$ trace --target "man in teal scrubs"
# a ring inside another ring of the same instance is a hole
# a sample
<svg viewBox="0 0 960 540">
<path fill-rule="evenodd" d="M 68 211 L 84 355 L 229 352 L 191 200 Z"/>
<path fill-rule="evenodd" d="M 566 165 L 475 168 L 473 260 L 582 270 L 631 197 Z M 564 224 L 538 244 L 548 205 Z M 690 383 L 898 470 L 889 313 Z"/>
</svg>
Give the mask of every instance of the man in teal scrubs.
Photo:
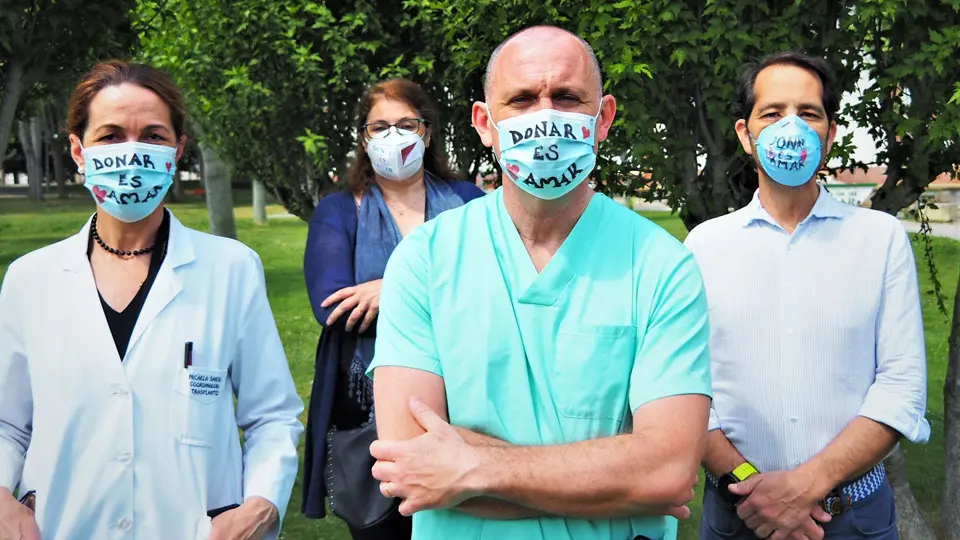
<svg viewBox="0 0 960 540">
<path fill-rule="evenodd" d="M 375 355 L 371 366 L 379 440 L 370 447 L 384 496 L 402 498 L 400 512 L 414 516 L 413 537 L 420 540 L 447 539 L 583 539 L 616 540 L 676 538 L 677 518 L 688 517 L 706 432 L 710 403 L 709 334 L 706 300 L 699 270 L 686 248 L 658 226 L 590 188 L 587 179 L 595 164 L 597 143 L 606 139 L 617 109 L 613 96 L 604 96 L 596 57 L 583 39 L 557 28 L 536 26 L 510 37 L 493 54 L 487 68 L 486 103 L 474 103 L 473 122 L 485 145 L 492 147 L 504 173 L 503 188 L 458 209 L 448 211 L 410 233 L 393 252 L 383 280 Z"/>
</svg>

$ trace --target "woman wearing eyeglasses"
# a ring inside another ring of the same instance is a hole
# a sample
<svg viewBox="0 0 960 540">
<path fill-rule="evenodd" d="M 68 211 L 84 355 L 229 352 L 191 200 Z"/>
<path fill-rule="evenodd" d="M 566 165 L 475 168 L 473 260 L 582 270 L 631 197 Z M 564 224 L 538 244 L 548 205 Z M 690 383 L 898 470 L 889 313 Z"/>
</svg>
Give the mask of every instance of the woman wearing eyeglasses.
<svg viewBox="0 0 960 540">
<path fill-rule="evenodd" d="M 381 281 L 388 258 L 401 239 L 413 229 L 446 210 L 460 206 L 484 194 L 476 185 L 456 179 L 448 166 L 442 140 L 432 140 L 433 131 L 439 124 L 437 107 L 419 85 L 401 78 L 375 84 L 361 97 L 358 114 L 358 144 L 345 190 L 321 199 L 310 221 L 304 264 L 307 286 L 314 314 L 324 328 L 320 337 L 308 421 L 304 481 L 303 514 L 316 519 L 325 517 L 325 498 L 329 496 L 333 513 L 348 523 L 353 540 L 410 538 L 411 521 L 397 512 L 399 501 L 383 498 L 370 470 L 374 462 L 367 449 L 376 436 L 372 407 L 373 403 L 372 382 L 364 374 L 373 357 Z"/>
</svg>

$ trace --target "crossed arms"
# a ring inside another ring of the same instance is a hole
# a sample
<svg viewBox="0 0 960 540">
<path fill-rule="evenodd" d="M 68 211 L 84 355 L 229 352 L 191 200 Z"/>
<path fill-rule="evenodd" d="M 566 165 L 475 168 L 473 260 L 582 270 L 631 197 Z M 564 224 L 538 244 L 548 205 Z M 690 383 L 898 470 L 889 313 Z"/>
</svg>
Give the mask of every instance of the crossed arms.
<svg viewBox="0 0 960 540">
<path fill-rule="evenodd" d="M 407 495 L 404 510 L 411 514 L 422 509 L 450 507 L 478 516 L 499 519 L 511 519 L 551 515 L 579 518 L 607 518 L 648 514 L 689 517 L 685 504 L 693 499 L 697 473 L 704 446 L 710 398 L 703 395 L 677 395 L 653 401 L 635 411 L 633 433 L 564 445 L 518 446 L 446 424 L 446 397 L 441 376 L 411 368 L 386 366 L 377 369 L 374 386 L 379 437 L 382 442 L 407 441 L 408 445 L 374 446 L 374 456 L 399 466 L 390 468 L 390 481 L 409 491 L 390 490 L 393 496 Z M 441 477 L 436 484 L 427 485 L 418 475 Z M 434 472 L 426 473 L 420 460 L 431 462 Z"/>
</svg>

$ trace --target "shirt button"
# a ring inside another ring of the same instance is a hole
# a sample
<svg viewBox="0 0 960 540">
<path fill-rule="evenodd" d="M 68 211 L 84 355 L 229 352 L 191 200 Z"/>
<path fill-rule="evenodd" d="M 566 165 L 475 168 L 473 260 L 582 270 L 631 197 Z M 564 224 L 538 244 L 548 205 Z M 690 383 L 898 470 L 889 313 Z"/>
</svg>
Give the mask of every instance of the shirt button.
<svg viewBox="0 0 960 540">
<path fill-rule="evenodd" d="M 790 417 L 790 419 L 789 419 L 791 423 L 796 423 L 798 422 L 798 418 L 796 417 Z"/>
<path fill-rule="evenodd" d="M 793 330 L 792 328 L 788 328 L 786 332 L 788 333 L 786 334 L 793 334 Z"/>
<path fill-rule="evenodd" d="M 121 530 L 125 531 L 130 529 L 132 525 L 132 521 L 129 517 L 125 517 L 118 522 L 117 527 Z"/>
<path fill-rule="evenodd" d="M 119 462 L 122 463 L 128 463 L 132 460 L 132 456 L 129 452 L 125 452 L 118 454 L 115 459 Z"/>
<path fill-rule="evenodd" d="M 125 387 L 121 386 L 116 389 L 115 394 L 116 395 L 122 398 L 126 397 L 130 394 L 129 390 Z"/>
</svg>

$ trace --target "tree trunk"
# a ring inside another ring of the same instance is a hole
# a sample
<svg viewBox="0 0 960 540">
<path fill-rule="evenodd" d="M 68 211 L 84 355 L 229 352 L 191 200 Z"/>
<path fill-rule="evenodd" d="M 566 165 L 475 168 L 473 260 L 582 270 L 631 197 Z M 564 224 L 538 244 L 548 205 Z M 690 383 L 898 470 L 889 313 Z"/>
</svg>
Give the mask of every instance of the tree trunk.
<svg viewBox="0 0 960 540">
<path fill-rule="evenodd" d="M 267 195 L 266 188 L 262 181 L 254 179 L 252 182 L 253 208 L 253 222 L 260 225 L 267 223 L 266 202 Z"/>
<path fill-rule="evenodd" d="M 941 515 L 941 525 L 944 535 L 944 540 L 960 540 L 960 372 L 960 321 L 960 287 L 955 293 L 949 347 L 947 373 L 943 391 L 944 399 L 945 461 L 945 476 Z M 960 286 L 960 276 L 958 276 L 958 286 Z"/>
<path fill-rule="evenodd" d="M 928 166 L 921 165 L 921 161 L 925 163 L 930 160 L 921 158 L 920 151 L 915 151 L 916 161 L 910 163 L 911 173 L 905 174 L 900 171 L 890 171 L 892 166 L 888 165 L 887 178 L 881 186 L 875 190 L 870 199 L 870 208 L 888 213 L 895 216 L 903 209 L 915 203 L 926 190 L 927 186 L 934 180 L 938 173 L 931 173 Z"/>
<path fill-rule="evenodd" d="M 698 169 L 696 148 L 690 148 L 677 158 L 683 160 L 684 166 L 681 181 L 682 189 L 686 197 L 686 203 L 680 208 L 680 217 L 688 231 L 706 219 L 708 214 L 707 206 L 703 196 L 698 187 Z"/>
<path fill-rule="evenodd" d="M 173 202 L 182 202 L 184 199 L 184 193 L 182 179 L 182 171 L 178 168 L 174 174 L 173 183 L 170 193 L 170 197 Z"/>
<path fill-rule="evenodd" d="M 3 91 L 0 101 L 0 157 L 5 156 L 18 104 L 25 88 L 25 76 L 23 63 L 15 54 L 6 67 L 6 78 L 2 87 Z"/>
<path fill-rule="evenodd" d="M 47 135 L 47 146 L 51 161 L 52 161 L 53 175 L 58 187 L 58 197 L 61 199 L 67 199 L 68 197 L 66 181 L 68 181 L 63 159 L 63 147 L 61 143 L 62 139 L 58 134 L 57 125 L 57 113 L 56 108 L 52 103 L 48 103 L 44 108 L 46 126 L 48 130 Z"/>
<path fill-rule="evenodd" d="M 39 175 L 35 200 L 42 201 L 44 198 L 45 189 L 47 182 L 44 165 L 46 162 L 44 150 L 44 138 L 43 119 L 39 116 L 32 116 L 30 119 L 30 134 L 32 141 L 34 155 L 37 166 L 35 170 Z"/>
<path fill-rule="evenodd" d="M 916 500 L 909 483 L 906 460 L 899 445 L 885 461 L 887 472 L 894 493 L 899 534 L 902 540 L 936 540 L 936 535 L 927 520 L 922 510 Z"/>
<path fill-rule="evenodd" d="M 215 151 L 203 142 L 201 148 L 202 159 L 204 163 L 204 172 L 203 181 L 205 192 L 205 197 L 210 220 L 210 233 L 217 235 L 236 239 L 237 235 L 232 195 L 232 188 L 229 168 Z"/>
<path fill-rule="evenodd" d="M 25 158 L 28 180 L 28 199 L 38 202 L 43 200 L 43 163 L 41 151 L 41 137 L 39 131 L 39 118 L 33 117 L 26 121 L 19 121 L 19 137 Z"/>
</svg>

